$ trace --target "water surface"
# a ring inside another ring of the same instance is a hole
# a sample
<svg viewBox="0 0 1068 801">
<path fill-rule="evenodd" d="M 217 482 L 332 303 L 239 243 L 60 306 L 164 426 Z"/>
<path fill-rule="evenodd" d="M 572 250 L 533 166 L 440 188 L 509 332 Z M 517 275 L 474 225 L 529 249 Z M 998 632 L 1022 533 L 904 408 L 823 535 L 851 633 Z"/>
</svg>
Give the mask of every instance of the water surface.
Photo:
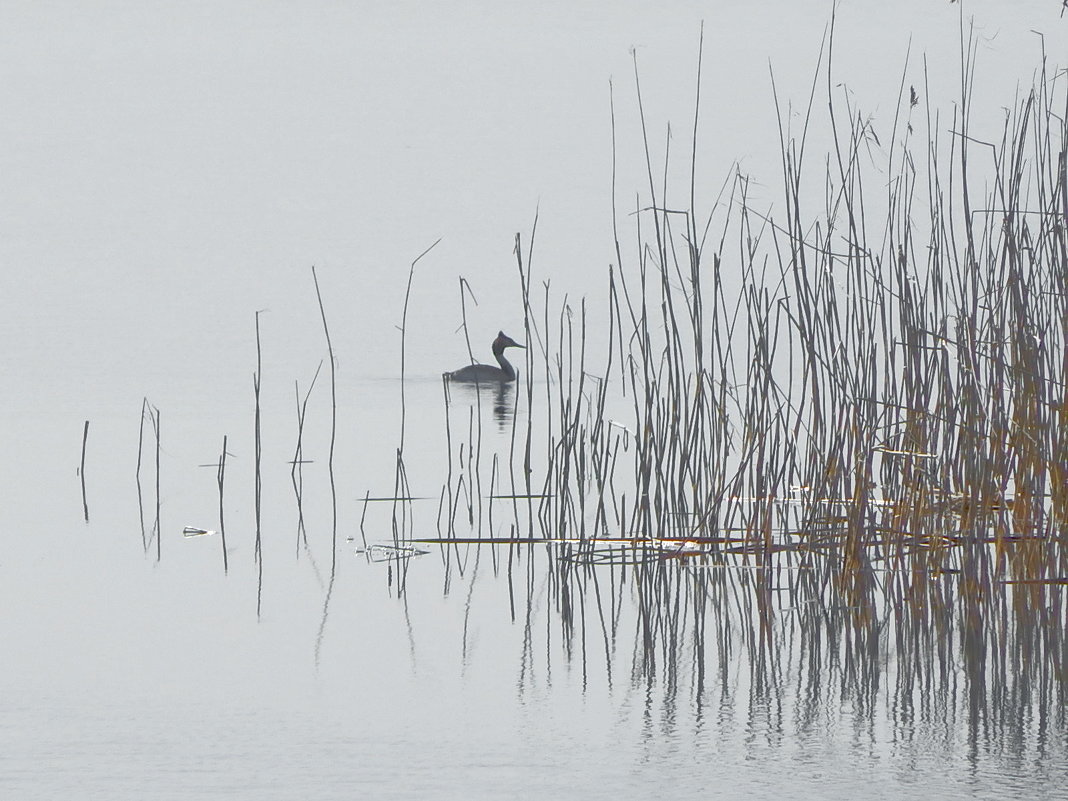
<svg viewBox="0 0 1068 801">
<path fill-rule="evenodd" d="M 171 5 L 152 12 L 124 2 L 94 8 L 12 3 L 0 15 L 3 172 L 0 300 L 4 501 L 0 593 L 0 795 L 10 798 L 591 798 L 692 797 L 1061 798 L 1068 790 L 1062 679 L 1047 665 L 969 664 L 959 643 L 886 629 L 858 642 L 845 614 L 805 629 L 783 611 L 767 643 L 747 640 L 736 598 L 717 598 L 699 644 L 686 603 L 703 566 L 683 563 L 666 573 L 683 604 L 646 649 L 637 590 L 616 570 L 596 567 L 565 609 L 544 546 L 427 547 L 405 570 L 356 552 L 368 544 L 393 544 L 393 503 L 362 500 L 393 495 L 401 432 L 400 323 L 410 262 L 442 236 L 415 272 L 406 338 L 404 461 L 413 501 L 401 523 L 411 537 L 440 537 L 442 483 L 465 470 L 460 444 L 478 443 L 482 527 L 456 531 L 509 538 L 528 522 L 510 501 L 487 496 L 512 492 L 513 430 L 546 434 L 545 376 L 535 376 L 535 395 L 452 390 L 449 440 L 440 372 L 466 363 L 462 308 L 480 361 L 498 328 L 520 337 L 523 312 L 512 245 L 517 230 L 528 248 L 536 212 L 533 286 L 559 303 L 591 297 L 590 364 L 608 348 L 602 302 L 612 261 L 610 76 L 616 105 L 620 198 L 646 191 L 629 47 L 638 48 L 647 118 L 661 143 L 670 118 L 681 165 L 691 124 L 699 21 L 706 21 L 699 201 L 709 208 L 737 159 L 770 209 L 779 195 L 778 141 L 768 64 L 798 126 L 826 23 L 826 8 L 779 3 L 774 11 L 686 6 L 670 16 L 636 4 L 507 12 L 470 3 L 447 14 L 406 8 Z M 901 80 L 921 88 L 926 54 L 932 102 L 950 103 L 960 87 L 957 6 L 840 4 L 834 68 L 866 111 L 888 126 Z M 1043 31 L 1048 54 L 1066 53 L 1058 3 L 970 4 L 980 40 L 974 132 L 993 139 L 1018 82 L 1029 86 Z M 314 387 L 304 434 L 304 541 L 289 472 L 297 437 L 296 402 L 327 355 L 311 273 L 316 264 L 337 357 L 337 424 L 332 495 L 328 467 L 331 410 L 327 364 Z M 261 309 L 262 552 L 256 563 L 253 424 L 254 313 Z M 160 409 L 160 528 L 155 536 L 155 440 L 146 426 L 139 505 L 136 469 L 143 398 Z M 219 530 L 216 463 L 225 434 L 229 444 L 224 506 L 230 572 L 223 574 L 220 535 L 183 538 L 185 525 Z M 84 420 L 90 420 L 85 476 L 89 520 L 84 522 L 79 467 Z M 460 275 L 472 285 L 461 307 Z"/>
</svg>

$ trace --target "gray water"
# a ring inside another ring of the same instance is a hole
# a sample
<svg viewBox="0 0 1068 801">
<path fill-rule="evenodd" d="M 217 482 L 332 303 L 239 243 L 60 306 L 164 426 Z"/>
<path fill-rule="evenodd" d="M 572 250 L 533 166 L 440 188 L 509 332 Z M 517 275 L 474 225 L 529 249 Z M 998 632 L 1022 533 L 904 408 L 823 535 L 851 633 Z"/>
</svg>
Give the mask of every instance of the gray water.
<svg viewBox="0 0 1068 801">
<path fill-rule="evenodd" d="M 922 662 L 918 679 L 886 638 L 858 666 L 847 642 L 799 643 L 784 621 L 773 657 L 739 641 L 717 640 L 701 660 L 688 640 L 643 671 L 633 601 L 625 592 L 610 642 L 592 606 L 570 634 L 553 599 L 543 552 L 430 546 L 404 572 L 359 553 L 365 543 L 392 543 L 391 504 L 362 501 L 392 495 L 401 419 L 400 322 L 410 262 L 441 237 L 415 270 L 406 334 L 405 462 L 413 495 L 411 531 L 426 538 L 440 532 L 438 499 L 449 463 L 440 372 L 466 364 L 458 277 L 472 284 L 465 308 L 475 356 L 484 362 L 496 330 L 521 334 L 522 310 L 512 246 L 517 230 L 527 247 L 537 211 L 534 286 L 549 280 L 553 298 L 603 297 L 612 261 L 610 77 L 616 105 L 620 196 L 645 188 L 630 46 L 639 58 L 646 117 L 662 143 L 668 119 L 682 155 L 691 124 L 699 24 L 706 22 L 699 202 L 710 205 L 736 160 L 771 207 L 780 184 L 769 59 L 781 100 L 804 106 L 830 8 L 822 3 L 680 5 L 669 13 L 640 4 L 428 7 L 402 4 L 49 4 L 6 2 L 0 10 L 0 175 L 3 487 L 0 590 L 0 798 L 774 798 L 1065 798 L 1068 731 L 1060 701 L 1009 682 L 983 688 L 961 663 Z M 925 53 L 933 103 L 952 103 L 959 79 L 959 12 L 957 4 L 841 2 L 833 68 L 864 108 L 888 125 L 911 40 L 907 84 L 921 86 Z M 1038 65 L 1041 30 L 1052 61 L 1068 51 L 1056 1 L 966 4 L 980 40 L 974 131 L 999 136 L 1001 113 Z M 294 381 L 304 393 L 327 353 L 310 268 L 316 265 L 337 358 L 336 548 L 329 478 L 329 366 L 324 364 L 311 398 L 304 437 L 306 546 L 299 538 L 290 467 L 297 436 Z M 509 454 L 513 400 L 453 392 L 453 433 L 481 419 L 482 459 Z M 256 310 L 262 339 L 262 561 L 255 561 L 253 385 Z M 136 470 L 143 398 L 161 411 L 160 536 L 155 538 L 155 442 L 146 426 L 140 506 Z M 184 526 L 219 529 L 215 461 L 228 435 L 225 505 L 229 573 L 224 575 L 219 534 L 184 538 Z M 508 537 L 512 507 L 486 505 L 485 531 Z M 83 421 L 90 420 L 84 475 L 89 522 L 84 520 L 80 467 Z M 546 414 L 519 397 L 516 424 Z M 604 329 L 592 328 L 591 350 L 605 349 Z"/>
</svg>

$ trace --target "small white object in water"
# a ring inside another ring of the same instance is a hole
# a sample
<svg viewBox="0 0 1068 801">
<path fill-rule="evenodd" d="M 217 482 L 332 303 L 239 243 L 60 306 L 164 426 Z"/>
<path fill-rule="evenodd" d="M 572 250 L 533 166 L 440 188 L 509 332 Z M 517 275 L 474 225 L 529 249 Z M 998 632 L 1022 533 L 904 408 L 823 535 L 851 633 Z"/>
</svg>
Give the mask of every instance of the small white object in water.
<svg viewBox="0 0 1068 801">
<path fill-rule="evenodd" d="M 208 536 L 216 534 L 215 530 L 207 530 L 192 526 L 186 526 L 183 530 L 183 536 L 187 538 L 207 535 Z"/>
<path fill-rule="evenodd" d="M 392 560 L 408 559 L 416 556 L 427 555 L 429 551 L 409 546 L 396 546 L 384 544 L 373 544 L 363 548 L 357 548 L 354 553 L 366 555 L 371 562 L 380 562 Z"/>
</svg>

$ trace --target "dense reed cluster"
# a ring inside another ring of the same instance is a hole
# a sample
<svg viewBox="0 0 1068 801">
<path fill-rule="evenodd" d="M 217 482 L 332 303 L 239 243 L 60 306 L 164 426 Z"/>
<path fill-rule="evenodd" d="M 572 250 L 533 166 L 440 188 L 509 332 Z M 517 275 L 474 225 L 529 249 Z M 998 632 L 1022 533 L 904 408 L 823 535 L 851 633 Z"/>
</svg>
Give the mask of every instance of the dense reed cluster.
<svg viewBox="0 0 1068 801">
<path fill-rule="evenodd" d="M 882 654 L 892 641 L 906 674 L 948 679 L 950 663 L 964 659 L 982 688 L 987 666 L 1004 689 L 1021 668 L 1043 697 L 1062 693 L 1068 658 L 1064 588 L 1068 574 L 1068 79 L 1042 66 L 1033 85 L 1007 113 L 996 142 L 971 129 L 974 44 L 964 38 L 960 100 L 947 114 L 926 105 L 927 87 L 902 85 L 892 128 L 878 131 L 831 78 L 831 37 L 824 49 L 801 135 L 792 135 L 781 112 L 782 198 L 771 215 L 749 201 L 749 178 L 737 172 L 710 213 L 695 208 L 695 169 L 681 191 L 653 178 L 668 164 L 654 164 L 642 115 L 649 186 L 628 217 L 636 222 L 630 241 L 618 232 L 607 292 L 610 349 L 603 364 L 588 363 L 585 304 L 553 311 L 531 292 L 531 250 L 515 244 L 526 317 L 526 430 L 512 417 L 510 524 L 485 526 L 479 496 L 487 472 L 492 496 L 504 482 L 498 461 L 479 467 L 477 416 L 462 431 L 450 417 L 450 469 L 438 516 L 441 540 L 460 542 L 456 520 L 466 520 L 482 542 L 509 543 L 508 560 L 544 541 L 553 596 L 565 632 L 586 650 L 586 614 L 595 608 L 607 658 L 622 618 L 625 593 L 637 600 L 635 668 L 645 676 L 674 667 L 683 648 L 702 672 L 710 633 L 725 661 L 737 637 L 753 648 L 754 664 L 774 664 L 782 638 L 800 638 L 812 663 Z M 821 113 L 832 136 L 818 173 L 805 151 L 810 122 Z M 700 121 L 699 102 L 692 117 L 695 143 Z"/>
</svg>

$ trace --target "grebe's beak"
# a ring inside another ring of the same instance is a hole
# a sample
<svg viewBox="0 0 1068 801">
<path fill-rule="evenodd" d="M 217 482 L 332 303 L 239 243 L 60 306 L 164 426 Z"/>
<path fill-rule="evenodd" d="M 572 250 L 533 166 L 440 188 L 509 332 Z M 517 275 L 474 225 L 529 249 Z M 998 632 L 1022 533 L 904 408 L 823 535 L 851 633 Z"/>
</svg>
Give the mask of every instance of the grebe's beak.
<svg viewBox="0 0 1068 801">
<path fill-rule="evenodd" d="M 515 341 L 507 335 L 502 332 L 498 333 L 497 343 L 502 347 L 511 347 L 524 348 L 526 346 Z"/>
</svg>

